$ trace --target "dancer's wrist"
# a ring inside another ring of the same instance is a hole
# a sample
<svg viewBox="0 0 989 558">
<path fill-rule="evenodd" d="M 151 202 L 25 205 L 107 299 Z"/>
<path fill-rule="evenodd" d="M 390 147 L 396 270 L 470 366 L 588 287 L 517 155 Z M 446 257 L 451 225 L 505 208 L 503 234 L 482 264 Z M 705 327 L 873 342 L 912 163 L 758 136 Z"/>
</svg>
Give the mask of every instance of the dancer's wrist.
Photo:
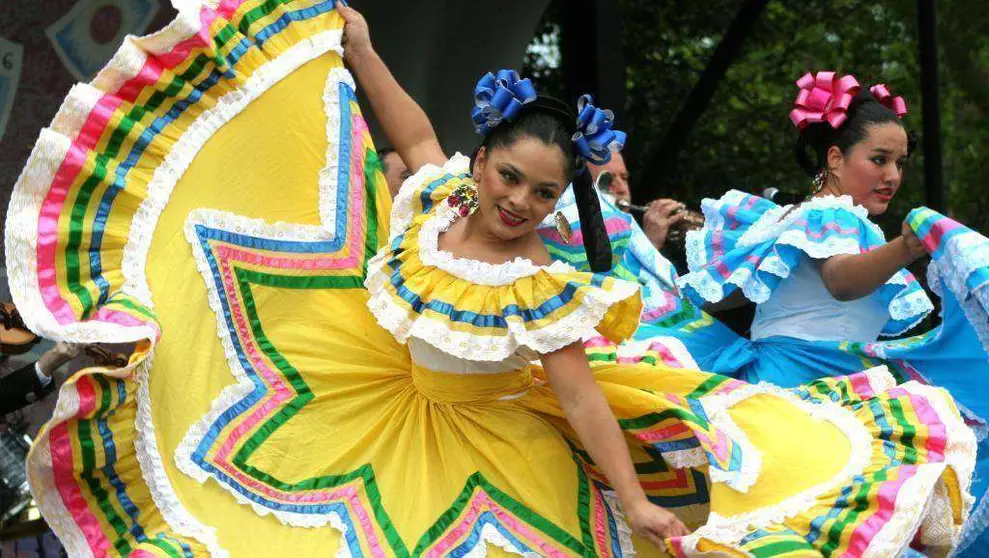
<svg viewBox="0 0 989 558">
<path fill-rule="evenodd" d="M 377 55 L 373 47 L 370 43 L 366 43 L 355 46 L 346 46 L 344 50 L 344 57 L 347 62 L 351 64 L 359 63 L 372 58 Z"/>
<path fill-rule="evenodd" d="M 616 491 L 623 508 L 626 512 L 630 512 L 650 503 L 640 485 L 636 484 L 633 488 L 630 488 L 623 491 Z"/>
</svg>

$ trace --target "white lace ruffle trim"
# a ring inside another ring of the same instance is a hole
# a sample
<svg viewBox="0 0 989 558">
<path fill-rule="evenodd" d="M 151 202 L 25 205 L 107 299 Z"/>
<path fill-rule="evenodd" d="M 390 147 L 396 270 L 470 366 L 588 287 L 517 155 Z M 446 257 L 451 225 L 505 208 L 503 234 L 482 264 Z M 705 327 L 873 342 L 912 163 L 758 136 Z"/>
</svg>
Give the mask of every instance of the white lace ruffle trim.
<svg viewBox="0 0 989 558">
<path fill-rule="evenodd" d="M 617 495 L 614 491 L 602 491 L 602 496 L 611 511 L 615 521 L 618 534 L 619 544 L 622 551 L 621 556 L 635 557 L 636 553 L 632 540 L 632 531 L 627 522 L 625 514 Z"/>
<path fill-rule="evenodd" d="M 474 284 L 488 286 L 505 286 L 510 285 L 520 279 L 534 275 L 542 271 L 552 274 L 577 273 L 573 267 L 562 261 L 555 261 L 545 266 L 537 265 L 527 258 L 519 257 L 505 263 L 497 264 L 457 257 L 450 252 L 438 249 L 439 235 L 447 231 L 452 224 L 461 217 L 455 211 L 443 203 L 437 210 L 437 214 L 423 223 L 419 236 L 419 256 L 424 265 L 435 267 L 459 278 Z"/>
<path fill-rule="evenodd" d="M 43 129 L 12 192 L 4 225 L 7 279 L 12 299 L 29 329 L 50 340 L 78 343 L 127 343 L 156 338 L 159 332 L 151 325 L 126 326 L 116 323 L 93 321 L 76 321 L 60 322 L 46 304 L 39 285 L 38 255 L 39 217 L 50 187 L 61 165 L 71 148 L 73 130 L 65 128 Z M 92 87 L 78 85 L 73 88 L 53 121 L 53 126 L 69 127 L 78 125 L 71 118 L 88 115 L 94 104 Z"/>
<path fill-rule="evenodd" d="M 974 231 L 958 235 L 950 240 L 944 247 L 944 252 L 938 261 L 932 261 L 928 267 L 928 283 L 935 293 L 943 297 L 943 287 L 947 287 L 961 307 L 969 323 L 974 329 L 986 352 L 989 353 L 989 284 L 978 285 L 972 290 L 968 284 L 969 277 L 980 268 L 989 267 L 989 240 Z"/>
<path fill-rule="evenodd" d="M 419 339 L 454 357 L 478 361 L 502 361 L 522 348 L 544 355 L 590 336 L 612 306 L 639 293 L 638 284 L 616 279 L 611 289 L 585 286 L 581 306 L 566 316 L 538 329 L 529 329 L 520 317 L 508 316 L 504 335 L 487 335 L 455 330 L 448 322 L 417 313 L 403 301 L 396 300 L 386 287 L 393 277 L 389 262 L 393 256 L 390 250 L 382 250 L 368 263 L 368 274 L 365 285 L 371 296 L 367 304 L 379 324 L 404 343 L 411 337 Z M 440 204 L 434 215 L 424 222 L 419 234 L 419 258 L 425 266 L 434 267 L 472 284 L 505 288 L 518 280 L 544 272 L 552 274 L 577 273 L 570 265 L 559 261 L 541 267 L 522 257 L 503 264 L 494 264 L 456 257 L 438 248 L 438 237 L 460 216 L 445 204 Z"/>
<path fill-rule="evenodd" d="M 527 349 L 539 354 L 551 353 L 591 335 L 613 305 L 638 294 L 638 285 L 623 281 L 616 281 L 612 290 L 586 286 L 581 306 L 566 316 L 538 329 L 528 329 L 520 317 L 508 316 L 504 335 L 492 336 L 456 330 L 447 322 L 418 314 L 402 301 L 398 300 L 384 287 L 392 276 L 384 270 L 389 254 L 383 252 L 370 261 L 366 286 L 371 295 L 367 305 L 379 324 L 391 333 L 400 342 L 405 343 L 410 337 L 419 339 L 456 358 L 478 361 L 503 361 L 520 349 Z"/>
<path fill-rule="evenodd" d="M 709 515 L 708 523 L 681 541 L 687 556 L 700 556 L 696 546 L 705 539 L 734 548 L 752 530 L 782 522 L 812 508 L 821 496 L 849 483 L 854 477 L 863 473 L 871 462 L 873 438 L 868 429 L 851 410 L 827 401 L 806 401 L 777 386 L 759 384 L 745 387 L 723 396 L 714 396 L 705 402 L 705 408 L 722 422 L 731 420 L 723 411 L 749 397 L 767 393 L 786 399 L 812 416 L 832 423 L 850 439 L 851 455 L 842 470 L 828 481 L 804 491 L 777 504 L 734 516 L 722 516 L 714 512 Z M 952 467 L 956 472 L 964 498 L 962 516 L 966 519 L 972 503 L 969 491 L 975 460 L 976 442 L 972 432 L 952 409 L 949 399 L 942 390 L 914 382 L 908 382 L 898 387 L 925 398 L 929 402 L 948 433 L 944 462 L 921 465 L 918 472 L 899 490 L 892 515 L 870 542 L 864 556 L 884 557 L 896 555 L 909 546 L 921 524 L 930 526 L 951 524 L 951 543 L 957 542 L 960 532 L 949 517 L 927 517 L 936 513 L 952 513 L 943 489 L 943 473 L 946 467 Z M 884 366 L 865 371 L 874 393 L 881 394 L 895 386 L 895 380 Z M 939 542 L 944 542 L 943 538 L 931 534 Z"/>
<path fill-rule="evenodd" d="M 725 226 L 722 208 L 737 205 L 747 194 L 732 190 L 718 200 L 705 200 L 703 205 L 706 221 L 704 230 L 688 232 L 686 242 L 688 265 L 691 271 L 677 280 L 681 288 L 689 287 L 707 302 L 716 303 L 727 297 L 726 286 L 732 285 L 738 288 L 749 301 L 758 304 L 766 302 L 772 294 L 772 288 L 759 278 L 759 273 L 767 273 L 785 280 L 793 270 L 776 254 L 769 255 L 758 264 L 755 273 L 741 269 L 735 270 L 723 281 L 717 281 L 699 269 L 708 263 L 704 232 Z M 793 247 L 814 259 L 824 259 L 838 255 L 855 255 L 862 252 L 858 238 L 834 237 L 822 242 L 812 240 L 804 229 L 789 228 L 797 221 L 812 211 L 826 209 L 842 209 L 852 213 L 881 239 L 885 239 L 882 230 L 868 219 L 868 211 L 863 207 L 855 205 L 849 196 L 826 196 L 809 200 L 787 215 L 788 207 L 775 207 L 763 214 L 738 240 L 737 246 L 743 247 L 775 240 L 775 244 Z M 908 323 L 894 331 L 884 331 L 883 336 L 899 335 L 915 327 L 934 309 L 933 304 L 922 289 L 908 289 L 905 277 L 901 271 L 886 281 L 885 288 L 897 291 L 887 306 L 892 320 Z"/>
<path fill-rule="evenodd" d="M 457 175 L 470 173 L 470 159 L 458 152 L 441 166 L 426 164 L 415 173 L 404 181 L 393 202 L 390 220 L 390 241 L 402 233 L 410 226 L 416 214 L 415 198 L 428 181 L 435 180 L 446 174 Z"/>
<path fill-rule="evenodd" d="M 157 339 L 157 331 L 150 327 L 124 327 L 117 324 L 92 321 L 59 324 L 42 300 L 37 281 L 38 215 L 56 173 L 83 123 L 105 91 L 115 91 L 140 71 L 150 55 L 166 53 L 200 29 L 200 2 L 183 3 L 175 20 L 159 32 L 145 37 L 129 37 L 91 84 L 74 86 L 53 120 L 51 129 L 44 129 L 15 187 L 5 228 L 8 270 L 12 294 L 30 327 L 50 339 L 77 342 L 128 342 Z M 302 41 L 257 69 L 238 89 L 221 97 L 184 132 L 148 183 L 148 194 L 133 217 L 123 255 L 122 270 L 125 281 L 122 291 L 134 296 L 150 308 L 153 302 L 144 271 L 154 231 L 175 185 L 205 142 L 222 126 L 280 80 L 305 63 L 329 51 L 341 52 L 341 30 L 323 32 Z M 144 361 L 102 374 L 125 378 L 136 371 L 138 386 L 135 448 L 142 475 L 163 518 L 177 534 L 200 541 L 214 557 L 228 555 L 216 539 L 215 533 L 186 510 L 168 480 L 156 442 L 148 383 L 154 347 Z M 59 493 L 51 483 L 51 461 L 47 438 L 51 426 L 39 438 L 36 447 L 47 455 L 29 461 L 29 476 L 42 512 L 72 555 L 88 555 L 90 548 L 59 499 L 46 496 Z M 72 381 L 60 390 L 58 404 L 49 426 L 72 419 L 78 412 L 78 397 Z M 335 191 L 335 172 L 330 172 L 335 154 L 320 177 L 322 216 L 333 215 L 334 196 L 322 195 L 327 188 Z M 345 69 L 333 69 L 327 81 L 354 83 Z M 328 136 L 339 132 L 338 111 L 328 111 Z"/>
<path fill-rule="evenodd" d="M 172 486 L 162 465 L 163 461 L 158 445 L 151 409 L 149 377 L 153 362 L 153 354 L 149 353 L 148 357 L 136 367 L 136 379 L 138 383 L 137 404 L 135 450 L 143 478 L 148 487 L 155 504 L 168 524 L 177 532 L 195 539 L 203 543 L 214 558 L 228 557 L 228 553 L 220 544 L 214 528 L 208 526 L 197 519 L 184 507 Z"/>
</svg>

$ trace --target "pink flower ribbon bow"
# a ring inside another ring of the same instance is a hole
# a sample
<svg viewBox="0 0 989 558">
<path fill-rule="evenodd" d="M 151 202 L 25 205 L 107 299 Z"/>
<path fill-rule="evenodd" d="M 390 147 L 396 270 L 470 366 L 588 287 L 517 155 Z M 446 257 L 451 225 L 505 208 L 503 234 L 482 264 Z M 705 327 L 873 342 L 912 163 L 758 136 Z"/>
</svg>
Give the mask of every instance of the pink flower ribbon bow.
<svg viewBox="0 0 989 558">
<path fill-rule="evenodd" d="M 901 119 L 907 112 L 907 107 L 904 99 L 900 96 L 893 96 L 885 84 L 877 84 L 870 88 L 870 92 L 879 102 L 892 110 Z"/>
<path fill-rule="evenodd" d="M 836 130 L 847 118 L 847 111 L 852 101 L 862 88 L 854 76 L 846 75 L 839 78 L 835 72 L 821 71 L 815 75 L 809 72 L 799 79 L 796 83 L 800 89 L 793 109 L 790 114 L 790 118 L 797 127 L 802 129 L 813 123 L 827 122 Z"/>
</svg>

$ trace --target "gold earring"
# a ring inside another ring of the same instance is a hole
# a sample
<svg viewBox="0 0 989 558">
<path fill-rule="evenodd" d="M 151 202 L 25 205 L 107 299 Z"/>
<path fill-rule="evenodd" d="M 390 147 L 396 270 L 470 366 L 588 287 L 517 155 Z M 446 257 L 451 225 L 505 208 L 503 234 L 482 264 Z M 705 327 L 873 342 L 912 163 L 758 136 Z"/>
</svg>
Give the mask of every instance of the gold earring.
<svg viewBox="0 0 989 558">
<path fill-rule="evenodd" d="M 829 173 L 827 169 L 822 169 L 814 178 L 812 182 L 811 195 L 815 195 L 819 193 L 823 188 L 826 182 Z"/>
<path fill-rule="evenodd" d="M 554 218 L 556 230 L 565 244 L 570 244 L 572 236 L 572 229 L 568 221 L 561 211 L 557 211 Z"/>
</svg>

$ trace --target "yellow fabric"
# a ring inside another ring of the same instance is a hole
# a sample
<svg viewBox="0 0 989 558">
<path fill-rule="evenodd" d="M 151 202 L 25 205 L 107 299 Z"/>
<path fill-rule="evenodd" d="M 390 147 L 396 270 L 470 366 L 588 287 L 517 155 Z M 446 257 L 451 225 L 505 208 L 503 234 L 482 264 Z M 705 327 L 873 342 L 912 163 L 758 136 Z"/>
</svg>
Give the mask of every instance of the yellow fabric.
<svg viewBox="0 0 989 558">
<path fill-rule="evenodd" d="M 462 404 L 481 403 L 493 400 L 505 400 L 524 395 L 535 384 L 530 369 L 496 374 L 453 374 L 434 371 L 413 363 L 411 374 L 413 383 L 418 392 L 431 401 L 444 404 Z"/>
<path fill-rule="evenodd" d="M 171 458 L 190 426 L 210 409 L 212 401 L 233 381 L 217 332 L 216 316 L 208 304 L 205 286 L 192 257 L 182 228 L 190 211 L 204 206 L 269 221 L 319 225 L 317 179 L 326 159 L 326 121 L 321 94 L 328 70 L 343 66 L 338 56 L 323 56 L 306 64 L 267 91 L 213 136 L 177 184 L 156 229 L 148 260 L 147 275 L 165 336 L 156 348 L 150 384 L 152 415 L 166 473 L 182 502 L 196 518 L 216 528 L 220 544 L 234 556 L 270 555 L 271 549 L 288 547 L 299 556 L 327 555 L 340 536 L 332 529 L 289 529 L 271 516 L 261 517 L 248 506 L 236 503 L 230 494 L 211 481 L 202 485 L 178 470 Z M 294 366 L 305 371 L 317 397 L 313 408 L 346 408 L 342 400 L 326 401 L 330 394 L 321 390 L 336 384 L 329 371 L 339 355 L 349 355 L 345 370 L 356 378 L 367 378 L 366 370 L 409 370 L 408 354 L 354 300 L 359 291 L 295 290 L 255 287 L 255 294 L 268 335 L 291 356 Z M 288 479 L 312 473 L 312 451 L 303 448 L 333 448 L 338 432 L 330 426 L 336 413 L 327 415 L 305 413 L 288 422 L 256 456 L 259 468 L 275 461 Z M 375 202 L 386 209 L 390 204 L 387 189 L 378 190 Z M 257 122 L 293 122 L 292 126 L 259 126 Z M 372 354 L 358 349 L 367 343 L 381 347 Z M 275 172 L 257 173 L 258 166 L 275 167 Z M 182 374 L 156 374 L 158 370 L 178 371 Z M 206 189 L 197 186 L 203 184 L 225 185 Z M 349 327 L 339 332 L 341 322 Z"/>
<path fill-rule="evenodd" d="M 413 550 L 477 475 L 532 513 L 576 540 L 582 540 L 580 478 L 602 479 L 592 465 L 574 456 L 573 447 L 581 449 L 539 367 L 493 376 L 454 376 L 414 366 L 407 351 L 365 309 L 366 292 L 251 287 L 266 335 L 304 376 L 315 397 L 301 412 L 270 435 L 249 464 L 264 471 L 278 470 L 279 479 L 293 484 L 320 475 L 346 474 L 360 464 L 370 464 L 381 502 L 405 547 Z M 190 323 L 189 316 L 211 316 L 193 266 L 176 247 L 183 214 L 202 201 L 199 193 L 179 188 L 158 229 L 149 274 L 170 331 L 183 330 L 182 344 L 165 342 L 160 346 L 155 365 L 190 371 L 178 385 L 175 378 L 152 379 L 152 398 L 159 443 L 173 452 L 195 419 L 207 411 L 226 384 L 226 363 L 209 319 Z M 674 509 L 694 529 L 704 523 L 709 509 L 722 515 L 754 512 L 830 480 L 849 460 L 850 446 L 846 435 L 834 424 L 810 417 L 789 402 L 771 395 L 749 397 L 726 411 L 762 456 L 757 482 L 745 494 L 718 483 L 711 490 L 711 504 L 690 504 Z M 238 503 L 215 482 L 197 483 L 165 462 L 170 478 L 183 502 L 198 519 L 216 527 L 220 541 L 234 556 L 256 555 L 258 549 L 291 548 L 300 555 L 331 554 L 339 548 L 339 534 L 333 529 L 287 529 L 273 518 Z M 561 282 L 573 278 L 544 272 L 503 287 L 475 286 L 418 260 L 416 232 L 426 219 L 418 219 L 407 232 L 399 258 L 405 285 L 413 291 L 454 301 L 456 307 L 495 313 L 509 299 L 528 309 L 559 293 Z M 647 365 L 600 365 L 593 370 L 618 420 L 635 420 L 669 411 L 688 413 L 687 395 L 703 398 L 713 376 L 703 373 Z M 251 191 L 271 186 L 252 183 L 232 166 L 226 179 L 238 184 L 243 195 L 208 201 L 243 214 L 314 222 L 310 194 L 293 197 L 251 196 Z M 609 309 L 603 328 L 635 323 L 639 308 L 638 296 L 621 300 Z M 272 106 L 263 110 L 305 110 L 315 99 L 294 99 L 290 80 L 270 91 Z M 321 148 L 293 150 L 295 180 L 312 182 Z M 627 430 L 632 456 L 639 465 L 658 463 L 631 429 Z M 687 495 L 699 489 L 690 485 L 650 489 L 650 495 Z M 668 482 L 677 471 L 658 464 L 662 472 L 643 475 L 643 481 Z M 208 152 L 189 171 L 216 173 Z M 644 557 L 662 553 L 641 541 L 634 544 Z M 651 427 L 655 431 L 684 425 L 678 418 Z M 701 539 L 698 549 L 727 548 L 712 540 Z M 711 432 L 692 424 L 685 432 Z M 696 470 L 705 476 L 707 465 L 698 464 Z"/>
<path fill-rule="evenodd" d="M 750 442 L 761 452 L 763 473 L 745 495 L 718 483 L 712 487 L 712 499 L 718 503 L 718 512 L 724 515 L 735 515 L 780 502 L 781 495 L 792 495 L 826 482 L 839 473 L 850 457 L 851 447 L 846 434 L 830 423 L 811 419 L 805 412 L 790 405 L 781 405 L 778 398 L 768 395 L 758 395 L 746 400 L 744 404 L 733 407 L 729 412 L 732 419 L 748 436 Z"/>
</svg>

